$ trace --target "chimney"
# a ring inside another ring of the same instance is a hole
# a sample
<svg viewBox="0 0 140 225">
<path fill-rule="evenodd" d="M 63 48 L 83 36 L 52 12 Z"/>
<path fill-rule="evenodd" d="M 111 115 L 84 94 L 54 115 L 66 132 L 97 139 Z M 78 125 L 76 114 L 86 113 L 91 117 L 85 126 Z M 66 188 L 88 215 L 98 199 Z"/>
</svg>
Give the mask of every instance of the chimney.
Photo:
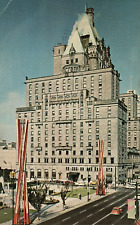
<svg viewBox="0 0 140 225">
<path fill-rule="evenodd" d="M 91 20 L 91 21 L 94 27 L 94 9 L 92 8 L 87 8 L 86 10 L 86 14 L 90 16 Z"/>
</svg>

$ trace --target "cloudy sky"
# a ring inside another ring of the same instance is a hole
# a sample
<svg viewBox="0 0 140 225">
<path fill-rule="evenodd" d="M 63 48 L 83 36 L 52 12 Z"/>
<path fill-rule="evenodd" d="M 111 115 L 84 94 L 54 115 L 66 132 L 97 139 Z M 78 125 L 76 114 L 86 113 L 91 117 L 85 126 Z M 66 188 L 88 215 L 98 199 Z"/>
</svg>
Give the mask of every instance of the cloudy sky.
<svg viewBox="0 0 140 225">
<path fill-rule="evenodd" d="M 52 48 L 59 43 L 64 43 L 66 44 L 71 33 L 74 24 L 80 14 L 84 12 L 86 1 L 88 7 L 93 7 L 95 16 L 95 25 L 101 39 L 104 36 L 106 46 L 110 45 L 111 49 L 111 57 L 116 70 L 120 72 L 122 81 L 121 82 L 121 92 L 125 92 L 131 88 L 135 89 L 140 95 L 140 0 L 71 0 L 0 0 L 0 139 L 5 139 L 8 141 L 16 141 L 16 116 L 15 112 L 17 107 L 25 106 L 25 76 L 28 76 L 29 78 L 42 76 L 53 75 L 53 55 Z"/>
</svg>

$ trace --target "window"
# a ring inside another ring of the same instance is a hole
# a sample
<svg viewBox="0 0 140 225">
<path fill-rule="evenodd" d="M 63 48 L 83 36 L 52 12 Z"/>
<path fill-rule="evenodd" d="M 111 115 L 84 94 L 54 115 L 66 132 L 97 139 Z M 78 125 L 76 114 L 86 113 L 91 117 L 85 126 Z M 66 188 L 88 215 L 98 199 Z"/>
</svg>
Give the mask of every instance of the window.
<svg viewBox="0 0 140 225">
<path fill-rule="evenodd" d="M 48 163 L 49 159 L 48 161 L 48 158 L 44 158 L 44 163 Z"/>
<path fill-rule="evenodd" d="M 55 163 L 55 158 L 51 158 L 51 163 Z"/>
<path fill-rule="evenodd" d="M 91 142 L 88 142 L 88 146 L 91 147 Z"/>
<path fill-rule="evenodd" d="M 73 136 L 73 141 L 77 140 L 76 139 L 76 136 Z"/>
<path fill-rule="evenodd" d="M 77 59 L 76 57 L 75 62 L 78 63 L 78 58 Z"/>
<path fill-rule="evenodd" d="M 73 122 L 73 127 L 76 127 L 76 122 Z"/>
<path fill-rule="evenodd" d="M 73 114 L 76 114 L 76 109 L 73 109 Z"/>
<path fill-rule="evenodd" d="M 80 147 L 83 147 L 83 142 L 80 142 Z"/>
<path fill-rule="evenodd" d="M 52 151 L 52 155 L 55 155 L 55 151 Z"/>
<path fill-rule="evenodd" d="M 108 150 L 108 155 L 111 155 L 111 150 Z"/>
<path fill-rule="evenodd" d="M 108 120 L 108 126 L 111 126 L 111 120 Z"/>
<path fill-rule="evenodd" d="M 76 134 L 76 129 L 73 129 L 73 134 Z"/>
<path fill-rule="evenodd" d="M 75 78 L 75 83 L 78 83 L 78 78 Z"/>
<path fill-rule="evenodd" d="M 76 163 L 77 162 L 77 158 L 72 158 L 72 163 Z"/>
<path fill-rule="evenodd" d="M 92 153 L 90 149 L 88 152 L 88 155 L 92 155 Z"/>
<path fill-rule="evenodd" d="M 65 163 L 69 163 L 69 158 L 65 158 Z"/>
<path fill-rule="evenodd" d="M 91 158 L 89 158 L 88 161 L 89 165 L 91 162 Z"/>
<path fill-rule="evenodd" d="M 94 76 L 91 76 L 91 81 L 94 81 Z"/>
<path fill-rule="evenodd" d="M 84 163 L 84 158 L 80 158 L 79 161 L 79 163 Z"/>
<path fill-rule="evenodd" d="M 111 111 L 111 106 L 108 106 L 108 111 Z"/>
<path fill-rule="evenodd" d="M 62 158 L 58 158 L 58 163 L 62 163 Z"/>
<path fill-rule="evenodd" d="M 52 140 L 53 141 L 55 141 L 55 137 L 53 135 Z"/>
<path fill-rule="evenodd" d="M 83 150 L 81 150 L 80 153 L 80 155 L 83 155 Z"/>
<path fill-rule="evenodd" d="M 83 128 L 80 129 L 80 134 L 83 134 Z"/>
<path fill-rule="evenodd" d="M 73 154 L 74 155 L 76 155 L 76 151 L 74 149 Z"/>
<path fill-rule="evenodd" d="M 76 147 L 76 142 L 73 142 L 73 147 Z"/>
<path fill-rule="evenodd" d="M 103 158 L 103 163 L 106 164 L 106 157 Z"/>
<path fill-rule="evenodd" d="M 96 135 L 96 140 L 99 140 L 99 135 Z"/>
<path fill-rule="evenodd" d="M 31 163 L 35 162 L 34 161 L 34 158 L 31 158 Z"/>
<path fill-rule="evenodd" d="M 88 128 L 88 133 L 91 133 L 91 128 Z"/>
<path fill-rule="evenodd" d="M 96 157 L 96 163 L 98 163 L 99 162 L 99 158 Z"/>
<path fill-rule="evenodd" d="M 114 157 L 110 158 L 111 162 L 111 164 L 114 164 Z"/>
</svg>

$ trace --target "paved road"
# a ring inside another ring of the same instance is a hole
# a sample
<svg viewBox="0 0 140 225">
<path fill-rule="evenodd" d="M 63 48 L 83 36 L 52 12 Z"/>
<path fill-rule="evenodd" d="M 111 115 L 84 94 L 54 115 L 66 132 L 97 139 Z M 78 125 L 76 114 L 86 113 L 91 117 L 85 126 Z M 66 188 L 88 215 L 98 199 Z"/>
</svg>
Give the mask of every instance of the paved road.
<svg viewBox="0 0 140 225">
<path fill-rule="evenodd" d="M 88 204 L 70 211 L 69 212 L 56 217 L 45 222 L 40 223 L 40 225 L 97 225 L 126 225 L 134 225 L 134 220 L 127 219 L 127 206 L 125 203 L 128 198 L 132 198 L 135 194 L 135 190 L 131 189 L 121 189 L 121 190 L 109 196 L 104 197 L 104 198 L 94 202 Z M 123 213 L 121 215 L 117 216 L 111 214 L 111 211 L 114 206 L 117 206 L 122 208 L 123 209 Z"/>
</svg>

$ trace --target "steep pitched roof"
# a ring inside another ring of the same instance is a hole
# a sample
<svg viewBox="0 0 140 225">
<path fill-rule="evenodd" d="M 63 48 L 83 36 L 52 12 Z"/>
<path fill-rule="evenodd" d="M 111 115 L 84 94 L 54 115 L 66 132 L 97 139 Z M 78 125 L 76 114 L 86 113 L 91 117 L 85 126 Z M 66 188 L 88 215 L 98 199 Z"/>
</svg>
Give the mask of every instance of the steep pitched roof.
<svg viewBox="0 0 140 225">
<path fill-rule="evenodd" d="M 62 54 L 65 55 L 69 54 L 71 47 L 73 46 L 76 52 L 79 53 L 77 52 L 83 53 L 84 51 L 84 49 L 81 42 L 79 34 L 77 28 L 75 31 L 74 29 L 69 39 L 68 44 L 64 53 Z"/>
<path fill-rule="evenodd" d="M 65 51 L 64 51 L 63 55 L 65 55 L 69 54 L 70 49 L 73 44 L 74 49 L 75 47 L 76 52 L 84 53 L 84 48 L 81 41 L 81 36 L 89 35 L 89 42 L 96 46 L 97 44 L 97 40 L 101 40 L 100 39 L 95 27 L 94 28 L 90 17 L 88 14 L 83 14 L 80 19 L 77 21 L 76 22 L 73 28 L 73 30 L 70 37 L 69 36 L 68 44 Z"/>
</svg>

